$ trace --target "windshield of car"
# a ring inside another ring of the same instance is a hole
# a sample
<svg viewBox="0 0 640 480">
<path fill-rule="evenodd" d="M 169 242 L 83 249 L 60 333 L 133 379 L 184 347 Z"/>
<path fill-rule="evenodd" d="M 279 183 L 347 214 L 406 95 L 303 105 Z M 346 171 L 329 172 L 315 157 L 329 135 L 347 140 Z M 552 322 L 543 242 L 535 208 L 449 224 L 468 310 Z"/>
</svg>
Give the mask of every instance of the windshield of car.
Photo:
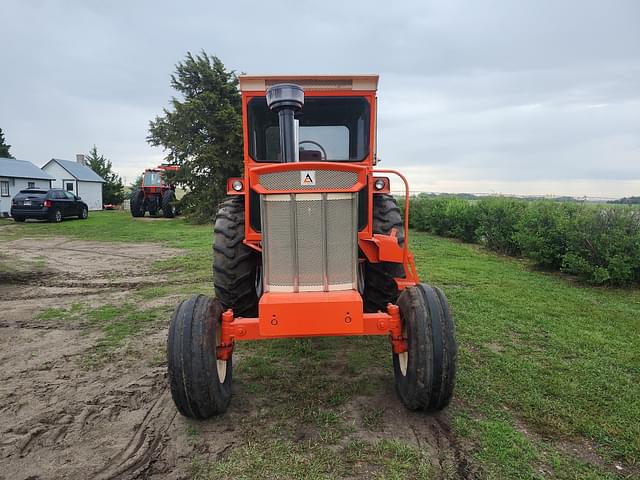
<svg viewBox="0 0 640 480">
<path fill-rule="evenodd" d="M 306 97 L 302 111 L 295 115 L 299 125 L 299 141 L 300 161 L 362 161 L 368 156 L 370 129 L 370 105 L 364 97 Z M 278 117 L 277 113 L 268 109 L 265 97 L 258 97 L 251 100 L 248 105 L 249 151 L 252 158 L 258 161 L 281 162 Z"/>
<path fill-rule="evenodd" d="M 146 186 L 152 186 L 159 187 L 161 184 L 161 180 L 160 173 L 158 172 L 147 172 L 144 174 L 144 178 L 143 185 Z"/>
</svg>

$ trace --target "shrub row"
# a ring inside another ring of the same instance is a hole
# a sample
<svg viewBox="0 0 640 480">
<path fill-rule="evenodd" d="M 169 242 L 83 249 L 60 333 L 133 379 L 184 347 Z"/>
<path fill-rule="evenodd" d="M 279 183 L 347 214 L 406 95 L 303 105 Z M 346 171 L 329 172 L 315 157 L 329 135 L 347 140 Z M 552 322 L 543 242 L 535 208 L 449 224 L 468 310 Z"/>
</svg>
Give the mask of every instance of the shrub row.
<svg viewBox="0 0 640 480">
<path fill-rule="evenodd" d="M 640 209 L 625 206 L 593 205 L 580 204 L 575 202 L 527 201 L 503 197 L 489 197 L 474 202 L 454 197 L 413 197 L 410 204 L 410 227 L 442 236 L 457 238 L 466 242 L 480 243 L 492 250 L 509 255 L 521 255 L 531 258 L 541 267 L 557 270 L 576 275 L 590 283 L 616 285 L 640 284 Z"/>
</svg>

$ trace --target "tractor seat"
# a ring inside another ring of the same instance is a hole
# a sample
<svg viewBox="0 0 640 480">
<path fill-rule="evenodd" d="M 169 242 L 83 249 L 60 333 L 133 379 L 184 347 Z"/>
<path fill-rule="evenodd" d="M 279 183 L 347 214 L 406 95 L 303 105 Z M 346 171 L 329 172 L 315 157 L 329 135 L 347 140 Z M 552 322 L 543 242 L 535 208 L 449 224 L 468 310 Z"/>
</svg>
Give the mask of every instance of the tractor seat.
<svg viewBox="0 0 640 480">
<path fill-rule="evenodd" d="M 321 151 L 317 150 L 308 150 L 300 149 L 299 152 L 299 162 L 319 161 L 323 160 Z"/>
</svg>

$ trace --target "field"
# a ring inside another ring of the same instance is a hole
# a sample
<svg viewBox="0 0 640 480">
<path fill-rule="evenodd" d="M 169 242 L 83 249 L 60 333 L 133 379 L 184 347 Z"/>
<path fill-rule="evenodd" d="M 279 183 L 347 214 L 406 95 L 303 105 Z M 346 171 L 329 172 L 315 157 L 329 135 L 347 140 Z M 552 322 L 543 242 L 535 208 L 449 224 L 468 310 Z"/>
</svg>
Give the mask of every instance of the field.
<svg viewBox="0 0 640 480">
<path fill-rule="evenodd" d="M 240 343 L 234 355 L 234 397 L 228 414 L 205 422 L 190 421 L 177 414 L 167 389 L 164 353 L 168 320 L 175 303 L 195 292 L 211 294 L 211 227 L 186 225 L 182 220 L 134 219 L 122 212 L 92 213 L 88 221 L 67 220 L 60 224 L 0 222 L 0 478 L 308 478 L 595 479 L 640 478 L 640 290 L 586 286 L 567 276 L 536 271 L 529 261 L 496 255 L 480 247 L 412 231 L 411 242 L 421 278 L 444 289 L 453 308 L 460 347 L 459 376 L 453 404 L 438 416 L 407 412 L 395 397 L 389 344 L 385 338 L 343 338 Z"/>
</svg>

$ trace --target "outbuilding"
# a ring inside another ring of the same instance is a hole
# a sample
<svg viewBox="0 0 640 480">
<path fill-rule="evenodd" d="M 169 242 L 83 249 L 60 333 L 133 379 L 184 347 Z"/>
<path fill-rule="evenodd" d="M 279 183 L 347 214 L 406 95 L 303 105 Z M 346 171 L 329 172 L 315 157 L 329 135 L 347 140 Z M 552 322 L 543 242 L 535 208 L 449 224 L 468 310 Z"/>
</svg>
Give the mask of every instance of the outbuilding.
<svg viewBox="0 0 640 480">
<path fill-rule="evenodd" d="M 106 181 L 87 166 L 83 155 L 77 155 L 77 161 L 64 160 L 53 158 L 42 167 L 42 170 L 53 177 L 52 188 L 61 188 L 74 193 L 81 198 L 88 206 L 89 210 L 100 210 L 103 208 L 102 189 L 102 185 Z"/>
<path fill-rule="evenodd" d="M 11 203 L 13 197 L 21 190 L 32 188 L 46 190 L 50 189 L 54 178 L 29 161 L 4 158 L 0 158 L 0 216 L 6 217 L 10 215 Z"/>
</svg>

